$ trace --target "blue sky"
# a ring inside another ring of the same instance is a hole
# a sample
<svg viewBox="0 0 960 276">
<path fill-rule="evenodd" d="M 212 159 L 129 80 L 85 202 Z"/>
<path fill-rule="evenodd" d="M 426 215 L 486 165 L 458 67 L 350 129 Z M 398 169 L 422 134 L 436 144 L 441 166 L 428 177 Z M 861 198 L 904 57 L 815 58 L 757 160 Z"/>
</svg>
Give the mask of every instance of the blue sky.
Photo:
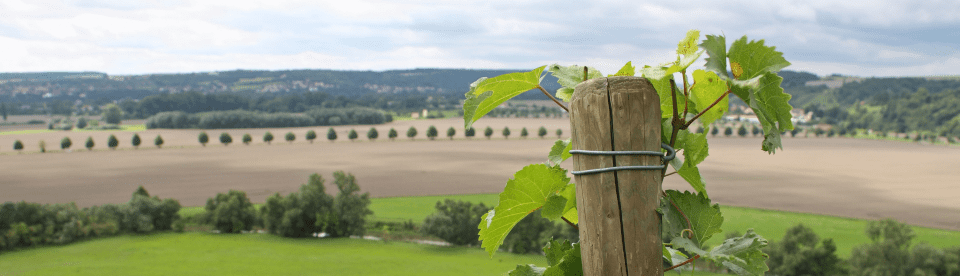
<svg viewBox="0 0 960 276">
<path fill-rule="evenodd" d="M 676 45 L 688 29 L 699 29 L 704 34 L 726 34 L 729 42 L 744 35 L 777 47 L 793 65 L 786 69 L 807 71 L 822 75 L 836 73 L 861 76 L 905 76 L 960 75 L 960 1 L 526 1 L 522 0 L 398 1 L 233 0 L 229 1 L 161 0 L 116 1 L 108 0 L 5 0 L 0 3 L 0 72 L 77 71 L 99 71 L 115 75 L 215 71 L 242 69 L 321 69 L 376 70 L 423 68 L 531 69 L 549 63 L 592 65 L 607 73 L 613 73 L 627 60 L 639 65 L 674 61 Z"/>
</svg>

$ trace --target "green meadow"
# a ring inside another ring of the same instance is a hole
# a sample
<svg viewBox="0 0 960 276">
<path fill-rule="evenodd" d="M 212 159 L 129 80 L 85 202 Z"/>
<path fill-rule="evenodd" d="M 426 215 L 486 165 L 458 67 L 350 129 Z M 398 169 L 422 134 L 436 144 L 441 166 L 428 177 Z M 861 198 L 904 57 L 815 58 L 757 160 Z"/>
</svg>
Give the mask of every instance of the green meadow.
<svg viewBox="0 0 960 276">
<path fill-rule="evenodd" d="M 120 129 L 109 129 L 105 130 L 91 129 L 72 129 L 71 132 L 100 132 L 104 131 L 121 132 L 134 132 L 147 130 L 144 124 L 133 124 L 131 125 L 119 125 Z M 30 130 L 4 131 L 0 132 L 0 135 L 13 135 L 32 134 L 39 133 L 58 132 L 62 132 L 62 130 L 36 129 L 32 129 Z"/>
</svg>

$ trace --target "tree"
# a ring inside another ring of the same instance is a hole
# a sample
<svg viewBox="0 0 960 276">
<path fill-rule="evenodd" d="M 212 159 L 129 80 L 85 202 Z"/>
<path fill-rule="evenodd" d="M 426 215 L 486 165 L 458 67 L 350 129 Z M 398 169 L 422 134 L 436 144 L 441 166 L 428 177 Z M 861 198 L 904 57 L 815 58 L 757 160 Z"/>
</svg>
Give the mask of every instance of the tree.
<svg viewBox="0 0 960 276">
<path fill-rule="evenodd" d="M 360 188 L 356 181 L 354 175 L 346 173 L 342 171 L 336 171 L 334 174 L 334 181 L 339 190 L 339 192 L 334 200 L 333 209 L 333 216 L 339 218 L 334 224 L 327 228 L 327 233 L 334 237 L 342 237 L 354 235 L 362 236 L 365 231 L 365 217 L 374 213 L 368 209 L 371 202 L 368 193 L 359 194 Z"/>
<path fill-rule="evenodd" d="M 92 151 L 92 149 L 95 145 L 94 141 L 92 138 L 92 136 L 88 136 L 88 138 L 85 143 L 85 147 L 89 150 L 87 151 Z"/>
<path fill-rule="evenodd" d="M 368 131 L 366 135 L 368 139 L 372 141 L 378 138 L 379 134 L 375 127 L 371 127 Z"/>
<path fill-rule="evenodd" d="M 274 138 L 273 134 L 269 131 L 265 133 L 263 137 L 263 141 L 267 143 L 269 145 Z"/>
<path fill-rule="evenodd" d="M 79 129 L 82 129 L 87 127 L 88 126 L 87 119 L 83 117 L 80 117 L 78 120 L 76 127 Z"/>
<path fill-rule="evenodd" d="M 136 150 L 141 143 L 142 142 L 141 139 L 137 133 L 135 133 L 131 140 L 132 144 L 135 148 Z"/>
<path fill-rule="evenodd" d="M 435 212 L 426 218 L 421 226 L 420 231 L 425 234 L 434 236 L 456 245 L 474 245 L 479 243 L 478 238 L 479 229 L 475 226 L 480 222 L 482 216 L 488 212 L 490 208 L 481 203 L 475 205 L 471 202 L 447 199 L 436 202 L 435 208 Z"/>
<path fill-rule="evenodd" d="M 68 138 L 70 137 L 65 137 L 61 140 L 61 144 L 60 145 L 63 150 L 69 149 L 72 144 L 72 141 Z"/>
<path fill-rule="evenodd" d="M 509 139 L 508 138 L 511 133 L 509 128 L 507 127 L 505 127 L 502 132 L 503 135 L 505 139 Z"/>
<path fill-rule="evenodd" d="M 104 121 L 110 124 L 120 124 L 123 114 L 122 109 L 118 105 L 114 104 L 107 104 L 102 110 L 102 117 Z"/>
<path fill-rule="evenodd" d="M 557 135 L 558 139 L 562 137 L 563 132 L 562 129 L 560 129 L 558 128 L 555 133 Z"/>
<path fill-rule="evenodd" d="M 260 210 L 263 217 L 264 227 L 271 233 L 288 237 L 309 237 L 318 232 L 325 232 L 328 227 L 335 224 L 339 218 L 333 216 L 333 210 L 334 198 L 325 192 L 324 179 L 318 174 L 312 174 L 307 184 L 301 185 L 299 191 L 290 194 L 285 198 L 278 193 L 268 198 Z"/>
<path fill-rule="evenodd" d="M 350 141 L 352 142 L 356 139 L 358 138 L 358 134 L 355 129 L 351 129 L 348 133 L 348 139 L 352 140 Z"/>
<path fill-rule="evenodd" d="M 15 150 L 19 153 L 23 150 L 24 146 L 22 142 L 20 140 L 16 140 L 14 143 L 13 148 Z"/>
<path fill-rule="evenodd" d="M 737 132 L 738 136 L 742 137 L 746 137 L 747 133 L 748 134 L 747 130 L 744 125 L 740 125 L 740 126 L 737 130 Z"/>
<path fill-rule="evenodd" d="M 225 132 L 223 132 L 219 137 L 220 142 L 226 146 L 228 146 L 231 142 L 232 144 L 232 136 Z"/>
<path fill-rule="evenodd" d="M 162 144 L 163 146 L 164 141 L 160 135 L 158 134 L 156 138 L 154 139 L 154 143 L 157 148 L 161 148 Z"/>
<path fill-rule="evenodd" d="M 314 130 L 310 130 L 306 133 L 305 138 L 306 139 L 312 144 L 314 139 L 316 139 L 317 136 Z"/>
<path fill-rule="evenodd" d="M 524 126 L 521 130 L 520 135 L 521 138 L 527 138 L 527 137 L 529 134 L 526 128 Z"/>
<path fill-rule="evenodd" d="M 219 193 L 213 198 L 208 198 L 205 208 L 209 217 L 209 222 L 221 233 L 238 233 L 252 229 L 256 221 L 256 212 L 253 205 L 247 197 L 244 191 L 230 190 L 227 194 Z"/>
<path fill-rule="evenodd" d="M 285 140 L 289 142 L 291 145 L 294 140 L 295 140 L 295 136 L 292 132 L 288 132 L 285 136 Z"/>
<path fill-rule="evenodd" d="M 832 128 L 828 131 L 827 137 L 831 138 L 836 135 L 836 131 Z"/>
<path fill-rule="evenodd" d="M 205 144 L 209 142 L 209 138 L 208 134 L 204 131 L 203 131 L 198 135 L 198 139 L 201 144 L 205 147 Z"/>
<path fill-rule="evenodd" d="M 248 144 L 252 142 L 252 137 L 251 135 L 247 133 L 248 134 L 244 134 L 242 138 L 242 142 L 246 145 L 250 145 Z"/>
<path fill-rule="evenodd" d="M 464 136 L 467 138 L 471 138 L 475 136 L 476 132 L 475 128 L 471 127 L 464 131 Z"/>
<path fill-rule="evenodd" d="M 542 140 L 547 134 L 547 129 L 545 127 L 541 126 L 538 130 L 538 135 Z"/>
<path fill-rule="evenodd" d="M 108 146 L 111 150 L 115 150 L 118 147 L 119 143 L 118 138 L 117 140 L 116 136 L 111 134 L 108 139 Z"/>
<path fill-rule="evenodd" d="M 38 147 L 39 147 L 41 153 L 45 153 L 45 148 L 46 144 L 44 140 L 40 140 L 38 143 Z"/>
<path fill-rule="evenodd" d="M 800 275 L 845 275 L 847 271 L 836 253 L 836 247 L 832 239 L 821 240 L 811 229 L 800 224 L 789 229 L 781 240 L 777 242 L 771 242 L 768 247 L 761 249 L 770 257 L 766 262 L 769 267 L 769 273 L 779 275 L 789 276 Z"/>
<path fill-rule="evenodd" d="M 854 248 L 849 260 L 852 275 L 925 275 L 914 273 L 914 269 L 909 269 L 908 265 L 911 255 L 909 250 L 911 242 L 915 235 L 908 225 L 889 219 L 879 221 L 873 221 L 868 224 L 866 233 L 871 242 Z"/>
<path fill-rule="evenodd" d="M 449 139 L 452 140 L 456 133 L 456 131 L 454 127 L 449 127 L 446 133 Z"/>
<path fill-rule="evenodd" d="M 438 131 L 436 127 L 432 125 L 428 128 L 426 135 L 430 140 L 434 140 L 438 135 Z"/>
<path fill-rule="evenodd" d="M 406 134 L 406 136 L 412 140 L 413 140 L 416 135 L 417 135 L 417 131 L 415 127 L 411 126 L 408 130 Z"/>
<path fill-rule="evenodd" d="M 712 136 L 716 137 L 719 133 L 719 128 L 715 127 L 713 128 L 712 128 L 710 132 Z"/>
<path fill-rule="evenodd" d="M 485 128 L 484 133 L 485 136 L 488 140 L 491 139 L 492 136 L 494 131 L 493 130 L 492 128 L 488 126 L 489 127 Z"/>
<path fill-rule="evenodd" d="M 732 128 L 728 126 L 728 127 L 725 128 L 724 132 L 724 136 L 729 137 L 733 134 Z"/>
<path fill-rule="evenodd" d="M 330 142 L 334 142 L 337 138 L 337 135 L 335 130 L 332 128 L 328 129 L 327 138 Z"/>
<path fill-rule="evenodd" d="M 760 133 L 760 129 L 755 125 L 753 125 L 751 130 L 752 136 L 756 136 Z"/>
<path fill-rule="evenodd" d="M 796 136 L 799 132 L 799 128 L 796 128 L 790 131 L 791 137 L 796 137 Z"/>
<path fill-rule="evenodd" d="M 394 140 L 398 135 L 397 131 L 393 128 L 391 128 L 388 133 L 388 135 L 389 139 Z"/>
</svg>

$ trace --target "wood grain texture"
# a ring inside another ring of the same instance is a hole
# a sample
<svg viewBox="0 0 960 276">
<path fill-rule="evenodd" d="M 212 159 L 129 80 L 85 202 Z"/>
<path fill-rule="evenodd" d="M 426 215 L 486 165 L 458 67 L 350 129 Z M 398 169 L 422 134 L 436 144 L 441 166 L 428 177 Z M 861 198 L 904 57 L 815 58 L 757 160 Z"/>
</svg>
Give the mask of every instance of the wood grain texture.
<svg viewBox="0 0 960 276">
<path fill-rule="evenodd" d="M 660 220 L 655 210 L 659 205 L 659 194 L 661 179 L 659 170 L 621 171 L 579 176 L 575 177 L 578 195 L 577 199 L 584 275 L 662 275 Z M 611 77 L 590 80 L 577 86 L 571 100 L 571 133 L 573 149 L 590 150 L 633 150 L 660 151 L 660 120 L 659 99 L 651 84 L 647 80 L 637 77 Z M 660 165 L 659 158 L 654 156 L 596 156 L 574 155 L 574 170 L 582 170 L 618 166 L 641 165 Z"/>
</svg>

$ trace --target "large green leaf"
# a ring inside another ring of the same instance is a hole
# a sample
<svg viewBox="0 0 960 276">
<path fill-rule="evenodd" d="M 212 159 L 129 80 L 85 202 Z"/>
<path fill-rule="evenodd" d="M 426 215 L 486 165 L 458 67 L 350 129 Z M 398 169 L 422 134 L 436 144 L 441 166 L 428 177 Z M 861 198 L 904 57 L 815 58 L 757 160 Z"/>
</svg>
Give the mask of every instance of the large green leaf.
<svg viewBox="0 0 960 276">
<path fill-rule="evenodd" d="M 700 30 L 689 30 L 686 35 L 685 38 L 678 43 L 677 54 L 680 55 L 690 55 L 696 53 L 699 49 L 697 44 L 700 34 Z"/>
<path fill-rule="evenodd" d="M 632 63 L 628 61 L 617 73 L 612 76 L 634 76 L 635 74 L 635 68 L 632 64 Z"/>
<path fill-rule="evenodd" d="M 545 255 L 549 266 L 553 266 L 559 264 L 562 259 L 566 253 L 566 251 L 573 249 L 573 245 L 569 240 L 563 239 L 565 240 L 553 240 L 549 241 L 547 245 L 543 249 Z"/>
<path fill-rule="evenodd" d="M 675 93 L 676 95 L 678 106 L 682 106 L 685 99 L 683 93 L 679 89 L 675 90 L 672 89 L 671 81 L 673 80 L 673 73 L 679 72 L 670 68 L 645 66 L 641 71 L 643 77 L 650 81 L 657 92 L 660 100 L 662 118 L 669 118 L 673 117 L 673 98 L 671 97 L 671 93 Z M 677 111 L 682 112 L 682 110 Z"/>
<path fill-rule="evenodd" d="M 561 195 L 557 194 L 549 195 L 544 205 L 541 210 L 541 216 L 550 220 L 556 220 L 560 219 L 563 214 L 565 205 L 567 204 L 567 199 Z"/>
<path fill-rule="evenodd" d="M 515 269 L 508 272 L 507 276 L 542 276 L 546 268 L 538 267 L 532 264 L 526 265 L 518 265 Z"/>
<path fill-rule="evenodd" d="M 492 210 L 484 215 L 479 225 L 479 238 L 482 242 L 481 246 L 492 256 L 499 247 L 510 230 L 522 219 L 532 212 L 544 206 L 549 196 L 556 194 L 568 185 L 571 180 L 566 176 L 566 171 L 558 166 L 553 167 L 543 164 L 533 164 L 527 166 L 515 173 L 514 178 L 509 180 L 500 196 L 498 205 Z"/>
<path fill-rule="evenodd" d="M 722 35 L 718 36 L 710 35 L 706 35 L 706 38 L 700 46 L 705 50 L 708 56 L 706 59 L 705 69 L 709 71 L 715 72 L 723 79 L 728 79 L 727 60 L 727 54 L 725 41 L 725 37 Z"/>
<path fill-rule="evenodd" d="M 666 199 L 672 201 L 686 216 L 690 223 L 694 235 L 692 240 L 698 248 L 707 240 L 715 234 L 720 233 L 723 220 L 718 204 L 711 205 L 710 200 L 704 196 L 687 191 L 681 192 L 674 190 L 666 190 Z M 686 222 L 679 213 L 669 213 L 665 210 L 664 216 L 672 216 L 668 218 L 662 220 L 672 223 L 678 221 Z M 670 228 L 675 228 L 671 223 Z M 682 228 L 688 228 L 684 224 Z M 672 231 L 669 235 L 675 235 Z M 670 208 L 675 208 L 671 205 Z M 680 215 L 680 218 L 675 217 Z"/>
<path fill-rule="evenodd" d="M 755 41 L 747 41 L 747 36 L 743 37 L 733 42 L 727 54 L 733 74 L 736 79 L 743 80 L 752 78 L 768 72 L 776 72 L 790 65 L 783 57 L 782 53 L 775 50 L 773 46 L 765 46 L 763 40 Z"/>
<path fill-rule="evenodd" d="M 470 91 L 466 93 L 466 99 L 464 103 L 464 113 L 465 129 L 469 129 L 474 122 L 488 113 L 496 107 L 508 100 L 527 91 L 538 87 L 542 77 L 545 65 L 528 72 L 522 72 L 506 74 L 491 78 L 481 78 L 471 84 Z"/>
<path fill-rule="evenodd" d="M 781 139 L 781 133 L 794 129 L 791 119 L 793 115 L 789 112 L 792 108 L 788 101 L 792 96 L 785 93 L 781 85 L 783 78 L 773 73 L 765 73 L 760 80 L 759 88 L 751 91 L 749 102 L 749 106 L 753 109 L 764 130 L 764 140 L 761 149 L 772 154 L 778 149 L 782 148 Z"/>
<path fill-rule="evenodd" d="M 692 253 L 700 255 L 703 258 L 722 265 L 734 272 L 741 275 L 754 275 L 761 276 L 769 269 L 765 263 L 768 256 L 760 250 L 769 243 L 757 234 L 750 228 L 742 237 L 738 237 L 725 240 L 721 245 L 715 247 L 708 252 L 703 250 L 693 241 L 685 238 L 679 237 L 672 240 L 673 247 L 682 248 Z"/>
<path fill-rule="evenodd" d="M 572 244 L 572 247 L 564 251 L 561 259 L 557 260 L 551 266 L 547 267 L 543 274 L 545 276 L 579 276 L 583 275 L 583 271 L 581 254 L 580 243 Z"/>
<path fill-rule="evenodd" d="M 686 261 L 689 257 L 684 254 L 678 250 L 669 247 L 663 246 L 663 256 L 665 260 L 669 262 L 672 266 Z"/>
<path fill-rule="evenodd" d="M 729 107 L 729 101 L 725 94 L 729 89 L 728 84 L 713 72 L 701 70 L 695 70 L 693 73 L 694 84 L 691 88 L 691 101 L 695 103 L 701 109 L 705 109 L 718 99 L 723 98 L 714 106 L 705 112 L 698 120 L 705 126 L 722 117 Z"/>
<path fill-rule="evenodd" d="M 576 195 L 576 183 L 571 183 L 566 186 L 562 191 L 558 194 L 562 196 L 567 199 L 566 200 L 562 217 L 567 219 L 571 223 L 578 224 L 578 219 Z"/>
<path fill-rule="evenodd" d="M 572 96 L 573 91 L 577 84 L 590 79 L 601 78 L 604 76 L 595 68 L 587 67 L 587 78 L 584 80 L 584 66 L 571 65 L 566 67 L 555 64 L 548 66 L 547 71 L 558 78 L 558 83 L 563 87 L 558 90 L 556 96 L 565 102 L 569 102 Z"/>
<path fill-rule="evenodd" d="M 674 147 L 678 152 L 682 151 L 682 160 L 679 156 L 670 162 L 670 163 L 681 177 L 685 180 L 700 194 L 707 196 L 705 187 L 705 183 L 702 179 L 697 165 L 705 159 L 709 155 L 708 146 L 705 133 L 698 134 L 692 133 L 687 130 L 679 130 Z M 672 127 L 668 123 L 664 122 L 662 126 L 664 131 L 671 131 Z M 662 139 L 669 140 L 666 136 Z"/>
<path fill-rule="evenodd" d="M 572 156 L 569 152 L 572 148 L 572 143 L 570 143 L 570 139 L 562 140 L 558 139 L 551 148 L 551 149 L 548 155 L 548 160 L 554 165 L 558 165 Z"/>
</svg>

